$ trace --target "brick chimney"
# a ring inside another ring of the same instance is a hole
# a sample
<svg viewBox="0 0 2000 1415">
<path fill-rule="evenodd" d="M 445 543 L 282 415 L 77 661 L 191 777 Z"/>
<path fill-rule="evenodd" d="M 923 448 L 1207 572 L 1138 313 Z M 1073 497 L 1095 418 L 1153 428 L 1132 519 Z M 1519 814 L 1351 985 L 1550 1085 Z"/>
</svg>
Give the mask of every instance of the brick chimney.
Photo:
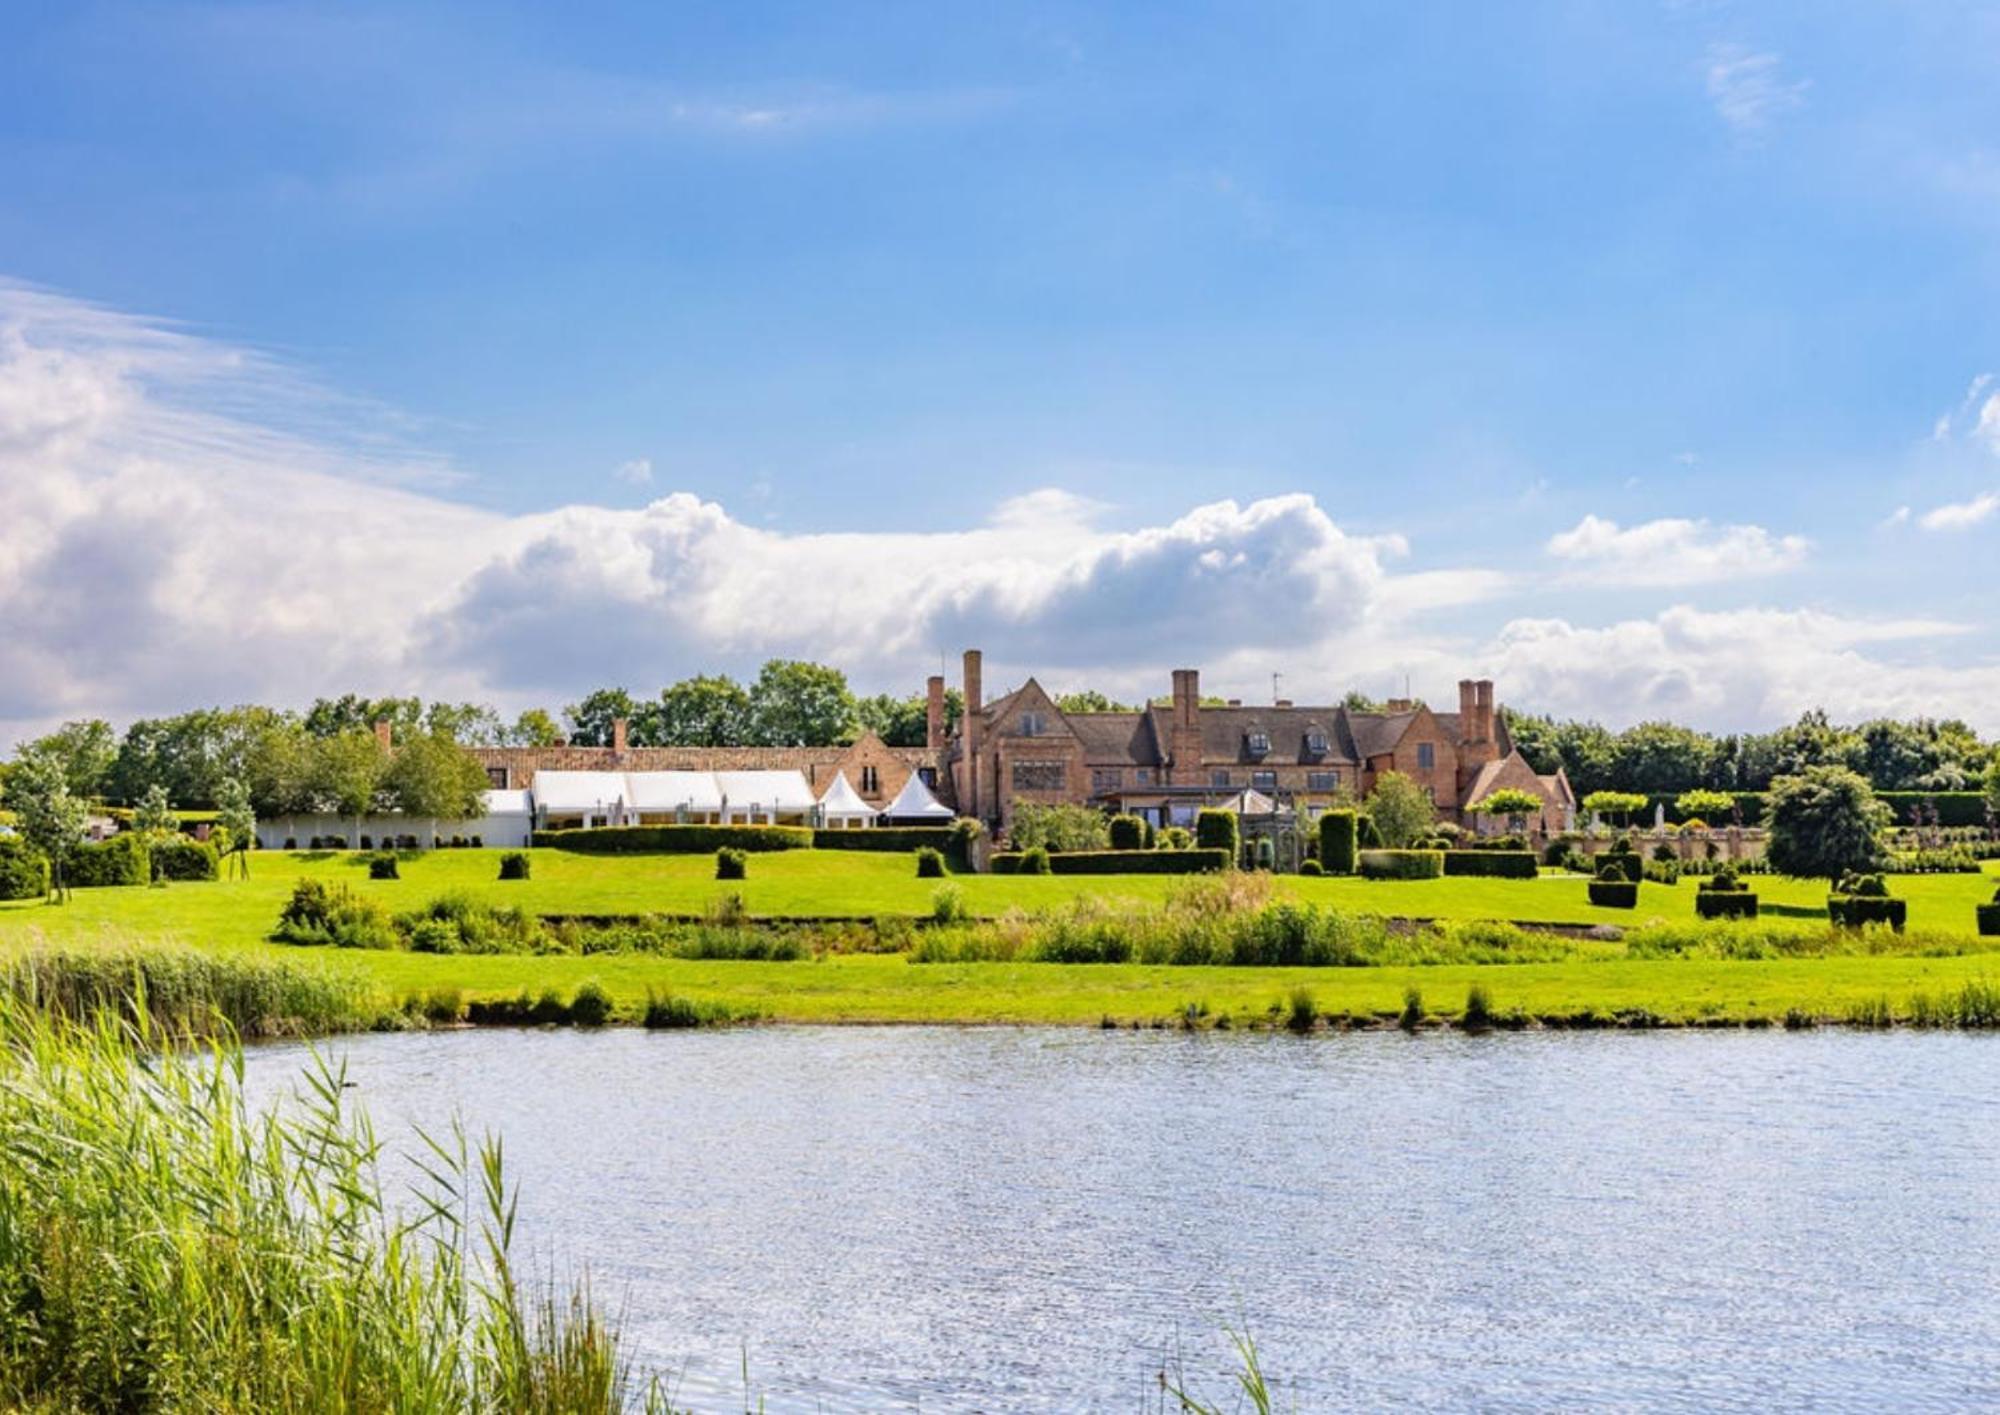
<svg viewBox="0 0 2000 1415">
<path fill-rule="evenodd" d="M 979 752 L 982 745 L 982 700 L 981 691 L 982 653 L 978 649 L 968 649 L 963 656 L 963 690 L 965 701 L 965 714 L 962 732 L 966 781 L 960 808 L 969 816 L 981 817 L 983 804 L 979 791 Z"/>
<path fill-rule="evenodd" d="M 386 718 L 377 720 L 373 725 L 375 738 L 379 749 L 386 754 L 392 747 L 392 723 Z"/>
<path fill-rule="evenodd" d="M 1173 783 L 1179 785 L 1199 785 L 1202 777 L 1202 743 L 1200 723 L 1200 696 L 1199 671 L 1195 669 L 1178 669 L 1172 673 L 1172 700 L 1169 750 L 1171 757 Z"/>
<path fill-rule="evenodd" d="M 1493 685 L 1490 680 L 1461 680 L 1459 684 L 1460 743 L 1458 755 L 1461 769 L 1474 770 L 1497 757 L 1497 741 L 1494 722 Z"/>
<path fill-rule="evenodd" d="M 927 683 L 926 722 L 926 749 L 935 755 L 944 748 L 946 712 L 945 703 L 945 678 L 941 675 L 932 675 Z"/>
<path fill-rule="evenodd" d="M 611 749 L 615 755 L 622 756 L 627 752 L 629 724 L 628 719 L 622 716 L 613 719 Z"/>
</svg>

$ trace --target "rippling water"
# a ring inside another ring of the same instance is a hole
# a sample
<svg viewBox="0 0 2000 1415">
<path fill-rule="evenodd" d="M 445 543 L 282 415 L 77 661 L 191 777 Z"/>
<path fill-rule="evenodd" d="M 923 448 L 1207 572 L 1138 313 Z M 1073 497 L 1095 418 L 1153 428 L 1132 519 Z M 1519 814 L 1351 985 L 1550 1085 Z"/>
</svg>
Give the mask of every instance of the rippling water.
<svg viewBox="0 0 2000 1415">
<path fill-rule="evenodd" d="M 1215 1396 L 1229 1390 L 1225 1327 L 1253 1333 L 1292 1408 L 1513 1406 L 1953 1408 L 2000 1403 L 2000 1038 L 1856 1033 L 1227 1036 L 1069 1030 L 758 1028 L 710 1033 L 486 1032 L 345 1039 L 335 1044 L 384 1136 L 409 1123 L 500 1131 L 522 1198 L 524 1241 L 565 1268 L 586 1265 L 641 1364 L 674 1369 L 683 1402 L 739 1411 L 745 1348 L 753 1389 L 776 1410 L 1139 1410 L 1155 1403 L 1163 1358 Z M 297 1075 L 303 1050 L 276 1046 L 252 1054 L 252 1088 L 270 1097 Z"/>
</svg>

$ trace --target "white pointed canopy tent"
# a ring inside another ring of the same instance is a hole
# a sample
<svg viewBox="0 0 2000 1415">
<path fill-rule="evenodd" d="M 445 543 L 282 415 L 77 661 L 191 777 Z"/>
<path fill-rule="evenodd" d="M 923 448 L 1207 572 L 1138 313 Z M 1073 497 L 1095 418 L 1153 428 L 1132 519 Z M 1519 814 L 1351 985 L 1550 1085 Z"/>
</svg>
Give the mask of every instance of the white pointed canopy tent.
<svg viewBox="0 0 2000 1415">
<path fill-rule="evenodd" d="M 954 818 L 953 811 L 939 802 L 920 776 L 913 772 L 894 800 L 879 813 L 883 821 L 912 822 L 930 824 L 949 824 Z"/>
<path fill-rule="evenodd" d="M 841 829 L 866 827 L 874 824 L 879 813 L 856 793 L 847 780 L 844 772 L 838 772 L 833 782 L 819 800 L 820 809 L 825 825 L 830 828 Z"/>
</svg>

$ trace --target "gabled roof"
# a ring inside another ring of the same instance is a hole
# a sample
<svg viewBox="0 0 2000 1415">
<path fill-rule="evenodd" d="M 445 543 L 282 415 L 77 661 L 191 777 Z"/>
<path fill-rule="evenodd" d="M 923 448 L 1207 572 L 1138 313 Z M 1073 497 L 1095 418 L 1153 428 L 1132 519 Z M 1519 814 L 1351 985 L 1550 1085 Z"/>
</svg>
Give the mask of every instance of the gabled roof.
<svg viewBox="0 0 2000 1415">
<path fill-rule="evenodd" d="M 1162 754 L 1149 714 L 1137 711 L 1063 714 L 1064 719 L 1083 748 L 1086 763 L 1092 765 L 1158 766 L 1162 760 Z"/>
<path fill-rule="evenodd" d="M 912 773 L 895 799 L 879 813 L 885 818 L 939 820 L 948 821 L 954 818 L 953 811 L 939 802 L 918 774 Z"/>
<path fill-rule="evenodd" d="M 860 797 L 849 784 L 844 772 L 837 772 L 832 784 L 821 797 L 819 802 L 828 820 L 855 819 L 872 819 L 878 814 L 877 810 Z"/>
</svg>

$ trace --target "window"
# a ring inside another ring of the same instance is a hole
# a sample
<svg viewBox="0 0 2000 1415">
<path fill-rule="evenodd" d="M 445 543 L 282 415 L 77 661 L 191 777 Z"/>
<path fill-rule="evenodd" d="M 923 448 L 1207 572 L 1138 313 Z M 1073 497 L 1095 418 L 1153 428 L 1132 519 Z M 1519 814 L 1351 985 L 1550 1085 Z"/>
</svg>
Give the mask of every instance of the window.
<svg viewBox="0 0 2000 1415">
<path fill-rule="evenodd" d="M 1044 715 L 1039 712 L 1031 711 L 1022 713 L 1019 719 L 1019 734 L 1028 737 L 1037 737 L 1044 734 L 1046 727 Z"/>
<path fill-rule="evenodd" d="M 1307 773 L 1307 790 L 1329 792 L 1339 790 L 1339 773 L 1335 771 L 1313 771 Z"/>
<path fill-rule="evenodd" d="M 1230 772 L 1226 770 L 1213 770 L 1210 776 L 1210 783 L 1212 788 L 1227 788 L 1232 785 Z"/>
<path fill-rule="evenodd" d="M 937 784 L 937 771 L 935 767 L 926 766 L 918 768 L 917 775 L 927 788 L 935 788 Z"/>
<path fill-rule="evenodd" d="M 1012 788 L 1018 792 L 1060 792 L 1065 790 L 1066 783 L 1064 763 L 1059 762 L 1014 762 L 1011 768 Z"/>
<path fill-rule="evenodd" d="M 1324 732 L 1315 729 L 1306 733 L 1305 742 L 1307 753 L 1314 756 L 1324 756 L 1328 750 L 1328 740 Z"/>
<path fill-rule="evenodd" d="M 860 792 L 865 795 L 879 794 L 879 773 L 877 768 L 872 766 L 863 766 L 860 771 L 861 781 Z"/>
<path fill-rule="evenodd" d="M 486 768 L 486 775 L 488 779 L 490 788 L 498 790 L 507 789 L 507 771 L 505 767 L 495 766 Z"/>
<path fill-rule="evenodd" d="M 1253 788 L 1263 791 L 1273 791 L 1277 789 L 1277 772 L 1272 770 L 1259 770 L 1251 773 L 1251 784 Z"/>
<path fill-rule="evenodd" d="M 1260 729 L 1252 729 L 1246 736 L 1246 744 L 1248 752 L 1252 757 L 1261 758 L 1268 755 L 1271 749 L 1271 742 L 1269 734 Z"/>
<path fill-rule="evenodd" d="M 1416 752 L 1418 769 L 1426 771 L 1435 769 L 1435 747 L 1433 743 L 1425 742 L 1417 745 Z"/>
<path fill-rule="evenodd" d="M 1116 768 L 1101 768 L 1091 770 L 1092 790 L 1094 794 L 1106 794 L 1118 791 L 1122 785 L 1122 772 Z"/>
<path fill-rule="evenodd" d="M 1141 767 L 1135 769 L 1135 781 L 1138 786 L 1150 786 L 1154 784 L 1154 773 L 1151 768 Z"/>
</svg>

